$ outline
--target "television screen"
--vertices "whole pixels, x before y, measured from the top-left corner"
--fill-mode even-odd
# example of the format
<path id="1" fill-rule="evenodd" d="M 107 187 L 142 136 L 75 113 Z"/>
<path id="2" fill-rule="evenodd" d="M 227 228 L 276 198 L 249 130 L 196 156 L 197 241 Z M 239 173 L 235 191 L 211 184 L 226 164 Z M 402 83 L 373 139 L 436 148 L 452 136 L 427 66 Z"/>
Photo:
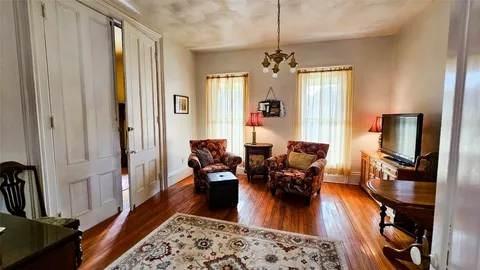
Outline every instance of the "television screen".
<path id="1" fill-rule="evenodd" d="M 420 153 L 423 119 L 423 114 L 384 114 L 382 117 L 382 140 L 381 151 L 390 155 L 399 161 L 404 162 L 410 165 L 414 164 L 416 158 Z"/>

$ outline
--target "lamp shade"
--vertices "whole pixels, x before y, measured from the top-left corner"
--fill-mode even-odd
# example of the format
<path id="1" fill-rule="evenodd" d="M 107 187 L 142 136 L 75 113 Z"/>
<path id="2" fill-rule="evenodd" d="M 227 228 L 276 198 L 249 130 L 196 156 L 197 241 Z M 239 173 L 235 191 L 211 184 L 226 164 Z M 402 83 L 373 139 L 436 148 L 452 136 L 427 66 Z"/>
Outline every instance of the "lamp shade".
<path id="1" fill-rule="evenodd" d="M 382 117 L 379 116 L 378 115 L 372 125 L 368 131 L 369 132 L 373 132 L 377 133 L 382 132 Z"/>
<path id="2" fill-rule="evenodd" d="M 247 121 L 246 126 L 263 126 L 263 124 L 262 117 L 260 112 L 252 112 L 249 117 Z"/>

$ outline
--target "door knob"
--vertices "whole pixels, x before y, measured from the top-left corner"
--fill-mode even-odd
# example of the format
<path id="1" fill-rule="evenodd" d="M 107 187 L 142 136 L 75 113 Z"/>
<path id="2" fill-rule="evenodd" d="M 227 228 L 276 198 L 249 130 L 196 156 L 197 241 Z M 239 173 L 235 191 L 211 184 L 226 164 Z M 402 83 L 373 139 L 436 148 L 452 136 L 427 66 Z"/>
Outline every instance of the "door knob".
<path id="1" fill-rule="evenodd" d="M 128 154 L 136 154 L 137 152 L 133 150 L 128 152 L 130 153 Z"/>
<path id="2" fill-rule="evenodd" d="M 128 126 L 127 131 L 133 131 L 135 129 L 133 127 L 129 127 Z"/>
<path id="3" fill-rule="evenodd" d="M 422 255 L 421 250 L 417 247 L 415 246 L 410 249 L 410 256 L 412 261 L 415 265 L 420 266 L 422 262 Z"/>

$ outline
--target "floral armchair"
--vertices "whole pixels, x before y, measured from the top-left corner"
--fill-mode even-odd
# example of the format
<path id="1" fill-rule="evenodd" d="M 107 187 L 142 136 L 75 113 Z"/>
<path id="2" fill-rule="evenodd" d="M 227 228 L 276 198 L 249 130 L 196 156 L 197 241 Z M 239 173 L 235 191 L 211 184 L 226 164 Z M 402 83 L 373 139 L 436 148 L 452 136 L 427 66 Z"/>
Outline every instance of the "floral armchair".
<path id="1" fill-rule="evenodd" d="M 293 193 L 305 196 L 306 202 L 308 205 L 312 197 L 319 194 L 324 176 L 324 169 L 327 163 L 326 156 L 329 148 L 329 144 L 325 144 L 299 141 L 288 141 L 287 148 L 287 154 L 285 154 L 269 158 L 265 162 L 269 172 L 269 180 L 268 185 L 273 195 L 275 195 L 277 188 L 279 188 L 286 192 Z M 287 163 L 288 155 L 291 151 L 316 155 L 317 159 L 305 170 L 289 168 Z"/>
<path id="2" fill-rule="evenodd" d="M 207 174 L 215 172 L 229 171 L 236 175 L 236 167 L 242 162 L 242 158 L 226 151 L 227 139 L 207 139 L 205 140 L 190 140 L 191 153 L 188 160 L 188 166 L 194 169 L 194 178 L 195 192 L 204 191 L 206 188 Z M 196 153 L 196 149 L 208 149 L 212 155 L 214 163 L 203 167 Z"/>

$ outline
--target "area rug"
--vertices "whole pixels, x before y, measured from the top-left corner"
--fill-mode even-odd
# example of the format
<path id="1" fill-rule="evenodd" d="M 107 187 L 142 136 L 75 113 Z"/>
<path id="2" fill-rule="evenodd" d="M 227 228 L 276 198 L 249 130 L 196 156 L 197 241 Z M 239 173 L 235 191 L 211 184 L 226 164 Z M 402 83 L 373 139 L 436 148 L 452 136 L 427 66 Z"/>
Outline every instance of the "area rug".
<path id="1" fill-rule="evenodd" d="M 111 264 L 107 269 L 218 269 L 226 270 L 263 269 L 347 269 L 343 252 L 343 244 L 339 241 L 325 240 L 317 237 L 257 227 L 247 226 L 236 223 L 177 213 L 169 219 Z"/>

